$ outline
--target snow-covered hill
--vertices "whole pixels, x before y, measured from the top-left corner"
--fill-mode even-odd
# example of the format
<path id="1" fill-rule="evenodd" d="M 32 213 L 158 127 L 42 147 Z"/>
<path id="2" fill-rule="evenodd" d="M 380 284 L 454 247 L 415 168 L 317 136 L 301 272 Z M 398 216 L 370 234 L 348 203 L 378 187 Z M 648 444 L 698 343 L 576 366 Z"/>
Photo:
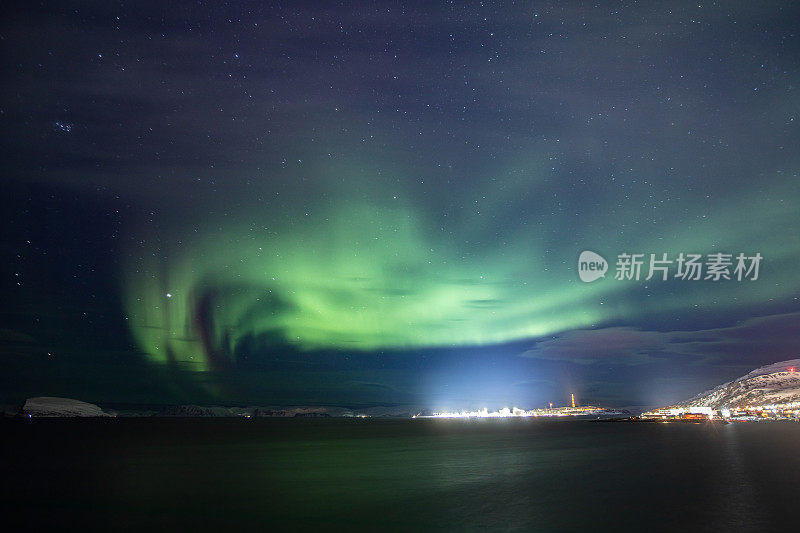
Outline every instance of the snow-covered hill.
<path id="1" fill-rule="evenodd" d="M 105 413 L 96 405 L 68 398 L 48 397 L 37 397 L 26 400 L 22 410 L 23 414 L 36 417 L 99 417 L 110 416 Z"/>
<path id="2" fill-rule="evenodd" d="M 715 409 L 777 404 L 800 401 L 800 358 L 776 363 L 755 369 L 746 375 L 702 393 L 676 405 L 676 407 L 693 407 L 708 406 Z"/>

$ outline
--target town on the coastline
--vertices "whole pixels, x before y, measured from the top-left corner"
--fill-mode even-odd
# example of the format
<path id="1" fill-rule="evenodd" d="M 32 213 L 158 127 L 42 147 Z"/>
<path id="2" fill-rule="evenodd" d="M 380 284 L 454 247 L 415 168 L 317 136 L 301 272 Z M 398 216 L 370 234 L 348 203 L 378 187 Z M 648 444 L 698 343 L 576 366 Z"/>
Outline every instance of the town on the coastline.
<path id="1" fill-rule="evenodd" d="M 717 409 L 707 406 L 677 407 L 665 407 L 640 414 L 641 419 L 679 420 L 695 421 L 710 420 L 747 421 L 780 420 L 789 420 L 800 421 L 800 402 L 787 402 L 787 403 L 764 405 L 752 405 Z"/>
<path id="2" fill-rule="evenodd" d="M 570 394 L 572 405 L 563 407 L 554 407 L 551 402 L 547 408 L 538 408 L 527 410 L 515 407 L 511 408 L 505 407 L 497 411 L 490 411 L 486 408 L 476 410 L 420 412 L 411 418 L 492 418 L 531 417 L 575 417 L 608 415 L 612 416 L 630 414 L 625 411 L 621 411 L 592 405 L 584 406 L 576 405 L 574 394 Z"/>

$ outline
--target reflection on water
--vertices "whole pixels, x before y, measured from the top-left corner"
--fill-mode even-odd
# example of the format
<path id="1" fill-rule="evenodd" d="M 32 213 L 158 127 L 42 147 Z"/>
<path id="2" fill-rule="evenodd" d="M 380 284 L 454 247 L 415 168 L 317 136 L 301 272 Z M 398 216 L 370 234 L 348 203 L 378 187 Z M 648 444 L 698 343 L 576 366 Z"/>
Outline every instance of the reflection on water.
<path id="1" fill-rule="evenodd" d="M 723 467 L 718 470 L 717 485 L 719 489 L 716 494 L 715 504 L 716 508 L 724 509 L 727 520 L 726 528 L 741 531 L 760 531 L 767 524 L 761 523 L 761 514 L 756 506 L 756 497 L 752 475 L 750 471 L 753 464 L 742 450 L 741 437 L 742 426 L 737 425 L 729 425 L 721 428 L 723 433 L 720 445 L 720 454 Z"/>
<path id="2" fill-rule="evenodd" d="M 3 479 L 16 479 L 2 495 L 11 512 L 25 514 L 29 523 L 93 525 L 135 529 L 156 522 L 163 526 L 207 529 L 285 525 L 307 528 L 483 530 L 487 528 L 530 531 L 677 530 L 709 531 L 778 529 L 787 524 L 800 484 L 799 424 L 781 423 L 714 425 L 615 424 L 580 421 L 498 420 L 116 420 L 94 421 L 42 420 L 6 422 L 5 456 L 19 459 L 3 466 Z M 53 512 L 39 513 L 44 501 Z"/>

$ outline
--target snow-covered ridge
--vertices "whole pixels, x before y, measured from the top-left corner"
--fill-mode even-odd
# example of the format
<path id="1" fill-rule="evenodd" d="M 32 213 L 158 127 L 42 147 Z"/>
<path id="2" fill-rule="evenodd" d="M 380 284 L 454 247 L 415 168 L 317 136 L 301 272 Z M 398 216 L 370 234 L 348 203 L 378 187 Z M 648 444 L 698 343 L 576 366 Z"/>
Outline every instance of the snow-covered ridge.
<path id="1" fill-rule="evenodd" d="M 756 369 L 745 375 L 730 382 L 718 386 L 676 405 L 678 407 L 692 407 L 707 406 L 715 409 L 744 407 L 748 406 L 781 404 L 800 401 L 800 359 L 794 359 L 764 366 Z"/>

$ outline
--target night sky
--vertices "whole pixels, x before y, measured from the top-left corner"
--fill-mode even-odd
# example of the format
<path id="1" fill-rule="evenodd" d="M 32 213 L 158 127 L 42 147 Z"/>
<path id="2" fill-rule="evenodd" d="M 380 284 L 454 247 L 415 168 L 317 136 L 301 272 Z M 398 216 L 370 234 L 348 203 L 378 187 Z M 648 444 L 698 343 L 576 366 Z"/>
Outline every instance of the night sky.
<path id="1" fill-rule="evenodd" d="M 653 406 L 679 400 L 768 363 L 800 357 L 800 4 L 785 2 L 414 3 L 98 2 L 19 2 L 5 9 L 0 25 L 2 196 L 0 291 L 0 401 L 13 402 L 35 395 L 59 395 L 105 403 L 310 404 L 349 406 L 408 404 L 440 408 L 564 405 L 573 391 L 578 400 L 612 406 Z M 587 284 L 578 279 L 578 256 L 589 249 L 609 262 L 606 276 Z M 614 279 L 619 254 L 644 254 L 641 279 Z M 704 269 L 699 280 L 677 278 L 679 254 L 700 254 Z M 730 254 L 729 279 L 705 279 L 711 255 Z M 736 276 L 737 255 L 762 257 L 757 278 Z M 673 261 L 666 275 L 646 280 L 652 255 Z"/>

